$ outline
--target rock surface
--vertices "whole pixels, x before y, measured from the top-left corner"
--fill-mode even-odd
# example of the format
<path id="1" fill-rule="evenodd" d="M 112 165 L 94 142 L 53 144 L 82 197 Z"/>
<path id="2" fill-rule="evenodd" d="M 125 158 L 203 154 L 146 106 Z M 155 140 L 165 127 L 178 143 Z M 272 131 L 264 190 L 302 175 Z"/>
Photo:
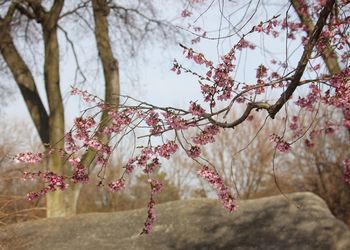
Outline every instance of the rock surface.
<path id="1" fill-rule="evenodd" d="M 152 235 L 139 235 L 146 217 L 145 209 L 114 213 L 102 213 L 84 214 L 68 218 L 59 218 L 45 219 L 0 227 L 0 250 L 30 249 L 37 250 L 57 249 L 61 250 L 72 249 L 77 250 L 126 249 L 130 250 L 137 249 L 276 249 L 319 249 L 329 249 L 350 250 L 350 232 L 346 225 L 334 218 L 322 199 L 310 193 L 295 193 L 288 196 L 289 200 L 282 196 L 277 196 L 240 202 L 238 211 L 230 214 L 216 200 L 202 199 L 189 200 L 166 203 L 157 206 L 157 220 Z"/>

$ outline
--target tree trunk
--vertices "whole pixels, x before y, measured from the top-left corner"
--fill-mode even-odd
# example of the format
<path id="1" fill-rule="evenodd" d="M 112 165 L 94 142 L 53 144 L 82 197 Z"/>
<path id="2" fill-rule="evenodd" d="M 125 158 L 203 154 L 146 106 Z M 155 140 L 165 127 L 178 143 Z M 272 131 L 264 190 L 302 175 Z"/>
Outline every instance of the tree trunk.
<path id="1" fill-rule="evenodd" d="M 325 42 L 325 49 L 318 52 L 321 54 L 322 58 L 325 63 L 328 70 L 331 75 L 335 75 L 341 72 L 343 70 L 342 69 L 338 61 L 338 60 L 337 56 L 329 42 Z M 303 14 L 305 13 L 301 11 L 302 4 L 303 6 L 303 1 L 299 0 L 290 0 L 291 3 L 299 18 L 301 22 L 305 25 L 307 34 L 310 35 L 312 31 L 314 28 L 314 24 L 311 18 L 308 14 Z M 349 121 L 350 119 L 348 112 L 343 111 L 344 118 Z M 350 138 L 350 128 L 347 129 L 349 138 Z"/>
<path id="2" fill-rule="evenodd" d="M 108 31 L 108 22 L 107 18 L 109 13 L 109 8 L 105 0 L 93 0 L 92 2 L 95 25 L 95 35 L 98 52 L 102 65 L 105 82 L 105 103 L 113 105 L 116 112 L 119 104 L 120 85 L 118 61 L 114 58 Z M 69 195 L 71 198 L 71 210 L 75 212 L 77 211 L 78 200 L 80 192 L 83 186 L 81 184 L 77 184 Z M 96 152 L 89 150 L 83 157 L 82 164 L 87 167 L 93 169 L 92 163 Z M 109 123 L 108 112 L 104 111 L 102 115 L 99 129 L 100 133 Z M 103 136 L 103 134 L 99 134 L 99 139 L 104 143 L 108 143 L 110 138 L 107 136 Z"/>
<path id="3" fill-rule="evenodd" d="M 20 90 L 32 119 L 39 135 L 42 143 L 47 145 L 49 142 L 49 122 L 48 115 L 46 111 L 42 101 L 37 90 L 34 78 L 29 68 L 21 56 L 17 49 L 15 45 L 12 37 L 10 33 L 11 31 L 10 16 L 6 16 L 8 17 L 0 20 L 0 51 L 5 61 L 13 76 L 16 83 Z"/>
<path id="4" fill-rule="evenodd" d="M 108 30 L 108 22 L 107 17 L 109 13 L 109 8 L 106 0 L 92 0 L 93 9 L 95 25 L 95 36 L 99 55 L 102 64 L 105 81 L 105 101 L 106 103 L 114 105 L 116 109 L 118 109 L 120 90 L 119 69 L 118 65 L 118 61 L 113 57 L 113 53 L 109 37 Z M 104 112 L 102 116 L 102 122 L 107 118 L 107 112 Z"/>
<path id="5" fill-rule="evenodd" d="M 64 0 L 56 0 L 49 11 L 42 6 L 40 1 L 27 1 L 28 5 L 22 5 L 18 2 L 12 3 L 5 18 L 0 18 L 0 50 L 20 89 L 36 128 L 45 147 L 51 146 L 58 149 L 64 148 L 64 110 L 60 87 L 60 77 L 59 73 L 60 64 L 59 45 L 57 36 L 57 32 L 59 17 L 64 4 Z M 40 24 L 42 28 L 44 44 L 44 76 L 45 86 L 49 110 L 47 112 L 38 93 L 33 75 L 21 56 L 18 52 L 11 37 L 11 21 L 15 10 Z M 119 73 L 118 62 L 113 56 L 110 40 L 108 34 L 108 22 L 107 17 L 109 12 L 109 8 L 105 0 L 92 1 L 95 24 L 95 35 L 99 54 L 102 64 L 105 81 L 105 102 L 114 106 L 117 111 L 119 100 Z M 78 198 L 82 186 L 77 184 L 64 191 L 49 192 L 46 197 L 47 213 L 47 217 L 60 217 L 70 215 L 76 213 Z M 69 176 L 73 171 L 68 167 L 65 168 L 64 163 L 58 153 L 53 153 L 47 160 L 47 169 L 59 175 Z M 88 168 L 94 159 L 95 153 L 93 150 L 89 150 L 83 157 L 82 163 Z M 109 124 L 107 112 L 103 112 L 99 129 L 102 130 Z M 108 142 L 109 138 L 100 134 L 100 140 L 104 143 Z"/>
<path id="6" fill-rule="evenodd" d="M 117 111 L 119 105 L 120 85 L 119 72 L 118 61 L 114 58 L 108 31 L 108 22 L 107 18 L 109 13 L 109 8 L 106 0 L 93 0 L 92 3 L 95 25 L 95 35 L 98 52 L 102 64 L 105 83 L 105 103 L 113 105 L 115 107 L 115 111 Z M 89 150 L 83 157 L 82 164 L 92 169 L 91 164 L 93 160 L 96 153 L 92 150 Z M 100 123 L 99 132 L 103 131 L 103 130 L 109 123 L 108 112 L 104 111 L 102 114 Z M 103 136 L 103 134 L 99 134 L 99 139 L 104 143 L 108 143 L 110 138 L 107 136 Z M 83 185 L 78 185 L 80 186 L 76 186 L 76 197 L 79 198 L 79 194 Z M 76 201 L 75 205 L 79 204 Z"/>
<path id="7" fill-rule="evenodd" d="M 327 67 L 327 68 L 332 75 L 339 73 L 341 70 L 341 68 L 337 59 L 337 56 L 334 51 L 330 44 L 327 41 L 326 46 L 326 47 L 323 51 L 319 51 L 319 53 L 321 53 L 322 58 L 325 63 Z M 301 22 L 305 25 L 307 34 L 310 36 L 311 33 L 314 29 L 314 24 L 310 16 L 305 14 L 301 11 L 301 7 L 302 7 L 304 1 L 298 0 L 290 0 L 291 3 L 299 18 Z"/>
<path id="8" fill-rule="evenodd" d="M 60 63 L 59 46 L 57 34 L 58 17 L 63 5 L 63 1 L 56 1 L 50 12 L 42 14 L 42 29 L 44 40 L 44 79 L 49 108 L 49 127 L 50 131 L 49 142 L 50 146 L 60 149 L 64 148 L 64 140 L 63 140 L 65 133 L 64 110 L 60 87 L 60 77 L 59 73 Z M 75 191 L 72 187 L 64 191 L 57 191 L 48 193 L 46 199 L 47 217 L 61 217 L 70 215 L 76 212 L 72 205 L 76 202 L 72 199 L 76 196 L 70 193 Z M 54 152 L 48 159 L 47 166 L 48 170 L 60 175 L 70 176 L 71 170 L 65 167 L 64 163 L 58 152 Z"/>

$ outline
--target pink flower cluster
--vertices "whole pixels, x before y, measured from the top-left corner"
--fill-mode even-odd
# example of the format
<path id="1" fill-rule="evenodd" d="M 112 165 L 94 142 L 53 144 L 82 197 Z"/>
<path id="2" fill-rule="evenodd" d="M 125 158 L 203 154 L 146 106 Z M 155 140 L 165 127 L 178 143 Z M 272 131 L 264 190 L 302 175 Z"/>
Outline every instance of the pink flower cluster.
<path id="1" fill-rule="evenodd" d="M 164 112 L 163 115 L 164 118 L 167 125 L 168 125 L 172 128 L 176 130 L 185 129 L 187 129 L 189 127 L 186 123 L 186 120 L 185 120 L 179 116 L 171 114 L 167 112 Z"/>
<path id="2" fill-rule="evenodd" d="M 125 180 L 121 178 L 122 179 L 119 179 L 108 184 L 109 190 L 112 192 L 116 192 L 124 189 L 125 187 Z"/>
<path id="3" fill-rule="evenodd" d="M 53 192 L 57 190 L 65 190 L 68 186 L 69 185 L 65 183 L 64 177 L 56 174 L 52 172 L 40 172 L 40 171 L 36 173 L 32 172 L 24 172 L 23 178 L 26 179 L 32 179 L 35 177 L 41 177 L 41 178 L 45 183 L 45 187 L 41 190 L 38 192 L 29 192 L 27 195 L 27 199 L 31 201 L 36 199 L 42 196 L 47 194 L 49 191 Z"/>
<path id="4" fill-rule="evenodd" d="M 204 114 L 205 112 L 205 111 L 200 105 L 195 102 L 190 102 L 190 106 L 189 111 L 192 115 L 200 116 Z"/>
<path id="5" fill-rule="evenodd" d="M 185 18 L 186 17 L 190 17 L 192 14 L 192 12 L 191 12 L 186 9 L 181 12 L 181 16 Z"/>
<path id="6" fill-rule="evenodd" d="M 200 145 L 204 145 L 209 143 L 213 143 L 215 140 L 214 136 L 218 134 L 219 132 L 219 128 L 215 125 L 207 125 L 202 132 L 192 139 L 194 143 Z"/>
<path id="7" fill-rule="evenodd" d="M 248 48 L 253 50 L 257 47 L 255 45 L 246 40 L 247 39 L 242 38 L 236 45 L 236 49 L 240 50 L 241 51 L 243 49 Z"/>
<path id="8" fill-rule="evenodd" d="M 159 118 L 159 114 L 153 110 L 152 110 L 147 114 L 145 115 L 144 119 L 147 125 L 152 127 L 150 131 L 151 134 L 155 136 L 160 134 L 164 129 L 160 122 L 161 122 L 161 119 Z"/>
<path id="9" fill-rule="evenodd" d="M 41 163 L 43 159 L 43 154 L 41 153 L 35 153 L 28 152 L 24 153 L 20 153 L 16 155 L 14 159 L 18 162 L 25 163 L 34 164 Z"/>
<path id="10" fill-rule="evenodd" d="M 291 147 L 289 143 L 284 140 L 283 139 L 283 138 L 275 134 L 271 134 L 273 135 L 270 135 L 270 141 L 276 143 L 276 149 L 281 152 L 285 153 L 290 151 Z"/>
<path id="11" fill-rule="evenodd" d="M 87 168 L 86 168 L 80 163 L 81 159 L 78 157 L 70 157 L 68 161 L 71 165 L 73 167 L 74 171 L 72 175 L 71 179 L 73 182 L 74 183 L 86 183 L 90 180 L 89 179 Z"/>
<path id="12" fill-rule="evenodd" d="M 131 119 L 131 115 L 132 115 L 137 111 L 130 109 L 124 109 L 123 111 L 119 112 L 113 111 L 109 111 L 108 114 L 111 118 L 112 122 L 112 124 L 108 126 L 104 129 L 104 133 L 107 135 L 111 135 L 113 133 L 119 133 L 123 127 L 130 124 L 132 120 Z"/>
<path id="13" fill-rule="evenodd" d="M 312 84 L 308 86 L 311 90 L 309 94 L 305 97 L 301 98 L 300 96 L 296 104 L 302 108 L 305 108 L 310 111 L 313 111 L 314 108 L 313 107 L 314 103 L 319 99 L 321 91 L 320 90 L 316 85 Z"/>
<path id="14" fill-rule="evenodd" d="M 81 96 L 84 101 L 88 103 L 95 102 L 96 102 L 97 99 L 96 96 L 90 94 L 86 91 L 84 91 L 74 87 L 72 87 L 71 90 L 70 94 L 73 96 L 73 95 L 77 95 Z"/>
<path id="15" fill-rule="evenodd" d="M 305 139 L 304 142 L 305 146 L 309 148 L 313 148 L 314 147 L 314 143 L 309 139 Z"/>
<path id="16" fill-rule="evenodd" d="M 292 118 L 292 122 L 289 126 L 292 131 L 296 131 L 297 130 L 299 126 L 298 125 L 298 118 L 297 116 L 293 116 Z"/>
<path id="17" fill-rule="evenodd" d="M 162 145 L 158 146 L 155 148 L 155 152 L 159 154 L 162 157 L 169 159 L 172 154 L 176 153 L 178 146 L 175 141 L 170 141 Z"/>
<path id="18" fill-rule="evenodd" d="M 159 114 L 153 110 L 152 110 L 146 115 L 145 120 L 145 121 L 148 126 L 152 126 L 153 127 L 157 125 L 160 121 L 159 116 Z"/>
<path id="19" fill-rule="evenodd" d="M 263 65 L 262 64 L 260 65 L 259 66 L 256 71 L 256 78 L 260 79 L 265 78 L 266 78 L 268 74 L 267 73 L 268 69 Z"/>
<path id="20" fill-rule="evenodd" d="M 343 175 L 344 181 L 345 183 L 350 185 L 350 160 L 348 159 L 347 159 L 343 161 Z"/>
<path id="21" fill-rule="evenodd" d="M 151 194 L 158 194 L 162 191 L 163 185 L 159 180 L 153 179 L 148 179 L 149 184 L 150 182 L 151 188 Z"/>
<path id="22" fill-rule="evenodd" d="M 347 68 L 343 70 L 343 71 L 336 75 L 334 75 L 330 81 L 331 86 L 335 89 L 334 94 L 330 94 L 332 93 L 329 91 L 325 93 L 327 94 L 323 97 L 323 101 L 327 104 L 341 109 L 344 115 L 343 126 L 347 128 L 350 128 L 350 86 L 349 82 L 350 74 L 350 68 Z"/>
<path id="23" fill-rule="evenodd" d="M 274 38 L 278 37 L 279 33 L 274 29 L 278 26 L 279 22 L 275 19 L 271 20 L 270 20 L 266 23 L 264 23 L 262 22 L 254 27 L 254 30 L 258 32 L 262 32 L 268 35 L 271 34 Z"/>
<path id="24" fill-rule="evenodd" d="M 77 152 L 79 150 L 79 146 L 75 143 L 75 141 L 72 136 L 72 132 L 71 131 L 67 133 L 66 132 L 65 139 L 65 147 L 66 151 L 70 153 L 75 152 Z"/>
<path id="25" fill-rule="evenodd" d="M 88 169 L 83 166 L 84 165 L 80 165 L 75 168 L 73 173 L 71 179 L 73 182 L 74 183 L 84 183 L 84 184 L 88 183 L 89 179 L 88 173 Z"/>
<path id="26" fill-rule="evenodd" d="M 160 181 L 153 179 L 148 179 L 149 184 L 150 182 L 151 190 L 151 195 L 150 200 L 148 204 L 147 218 L 144 224 L 143 230 L 142 230 L 141 234 L 148 234 L 152 231 L 153 227 L 156 217 L 155 208 L 155 204 L 154 195 L 158 194 L 161 192 L 163 185 Z"/>
<path id="27" fill-rule="evenodd" d="M 152 194 L 149 202 L 148 204 L 147 217 L 147 218 L 144 224 L 143 230 L 142 230 L 141 234 L 148 234 L 152 231 L 154 223 L 156 218 L 155 209 L 155 199 L 154 201 Z"/>
<path id="28" fill-rule="evenodd" d="M 89 134 L 90 130 L 96 126 L 96 122 L 93 117 L 89 117 L 85 118 L 81 117 L 77 117 L 74 122 L 76 129 L 74 137 L 77 139 L 85 142 L 89 140 Z"/>
<path id="29" fill-rule="evenodd" d="M 196 64 L 202 65 L 203 64 L 207 67 L 212 68 L 213 62 L 206 59 L 202 53 L 198 53 L 194 51 L 190 48 L 191 49 L 185 48 L 183 53 L 186 54 L 186 58 L 189 59 L 193 60 Z"/>
<path id="30" fill-rule="evenodd" d="M 152 173 L 161 166 L 161 163 L 160 163 L 158 158 L 156 157 L 157 158 L 153 158 L 150 163 L 146 164 L 146 167 L 144 168 L 144 172 L 148 174 Z"/>
<path id="31" fill-rule="evenodd" d="M 201 152 L 201 151 L 200 147 L 196 146 L 191 146 L 191 148 L 187 150 L 187 152 L 188 156 L 192 158 L 196 158 L 200 156 Z"/>
<path id="32" fill-rule="evenodd" d="M 235 200 L 230 193 L 229 189 L 226 187 L 223 180 L 215 171 L 211 170 L 206 166 L 204 166 L 204 167 L 199 170 L 198 170 L 197 174 L 205 180 L 216 190 L 218 197 L 222 203 L 224 207 L 230 211 L 231 212 L 235 211 L 237 208 L 237 204 L 236 206 Z"/>
<path id="33" fill-rule="evenodd" d="M 174 59 L 173 66 L 171 69 L 171 71 L 177 72 L 176 73 L 177 75 L 181 74 L 181 65 L 175 60 Z"/>

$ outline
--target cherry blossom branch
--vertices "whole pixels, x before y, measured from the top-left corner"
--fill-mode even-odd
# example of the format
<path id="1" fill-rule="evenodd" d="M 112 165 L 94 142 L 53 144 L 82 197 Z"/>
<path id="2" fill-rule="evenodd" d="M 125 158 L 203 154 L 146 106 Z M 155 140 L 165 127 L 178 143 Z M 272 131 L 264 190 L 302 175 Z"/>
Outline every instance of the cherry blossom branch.
<path id="1" fill-rule="evenodd" d="M 299 85 L 299 83 L 304 72 L 314 47 L 316 44 L 321 34 L 323 28 L 326 24 L 327 19 L 329 15 L 332 10 L 335 0 L 328 0 L 321 12 L 318 20 L 315 26 L 313 31 L 311 32 L 309 40 L 300 59 L 292 80 L 286 90 L 282 93 L 280 97 L 275 104 L 268 108 L 268 112 L 271 118 L 274 119 L 276 115 L 279 111 L 290 98 Z"/>

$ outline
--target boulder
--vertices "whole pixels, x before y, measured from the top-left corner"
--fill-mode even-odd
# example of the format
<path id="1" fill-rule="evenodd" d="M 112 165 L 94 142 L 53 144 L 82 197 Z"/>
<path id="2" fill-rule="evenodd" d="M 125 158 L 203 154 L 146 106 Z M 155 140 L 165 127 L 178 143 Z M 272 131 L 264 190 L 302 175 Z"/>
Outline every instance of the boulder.
<path id="1" fill-rule="evenodd" d="M 44 219 L 0 227 L 0 250 L 30 249 L 37 250 L 58 249 L 63 250 L 70 249 L 79 250 L 126 249 L 130 250 L 137 249 L 234 249 L 307 249 L 328 250 L 333 249 L 350 250 L 350 232 L 346 225 L 334 217 L 323 200 L 312 193 L 295 193 L 288 195 L 288 199 L 283 196 L 276 196 L 252 200 L 240 201 L 238 210 L 232 214 L 226 211 L 217 200 L 205 199 L 195 199 L 178 201 L 157 205 L 156 209 L 157 217 L 153 232 L 149 235 L 140 235 L 147 213 L 146 209 L 111 213 L 99 213 L 83 214 L 67 218 L 54 218 Z"/>

